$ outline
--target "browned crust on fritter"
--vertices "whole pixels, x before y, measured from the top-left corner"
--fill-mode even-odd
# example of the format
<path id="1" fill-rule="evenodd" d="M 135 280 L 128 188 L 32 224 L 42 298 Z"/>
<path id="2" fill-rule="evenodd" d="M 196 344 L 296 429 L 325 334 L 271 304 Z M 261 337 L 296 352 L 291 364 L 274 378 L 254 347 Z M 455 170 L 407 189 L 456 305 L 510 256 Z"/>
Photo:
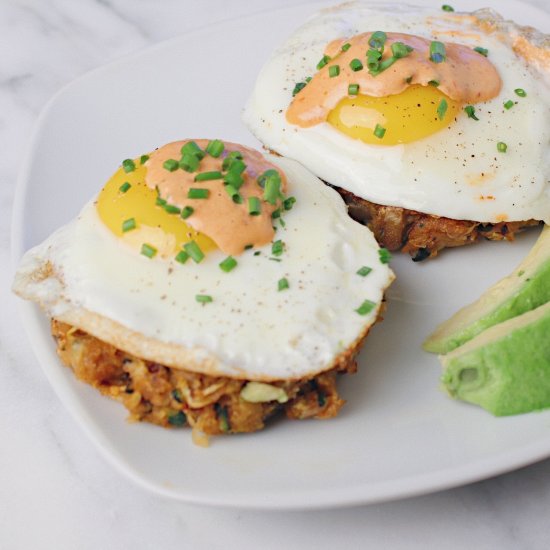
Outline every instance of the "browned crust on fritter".
<path id="1" fill-rule="evenodd" d="M 282 410 L 289 419 L 315 418 L 322 419 L 335 417 L 345 402 L 339 395 L 336 386 L 337 373 L 352 373 L 356 371 L 356 356 L 362 345 L 368 331 L 352 346 L 341 353 L 331 369 L 310 378 L 270 383 L 284 389 L 289 399 L 286 403 L 269 402 L 265 403 L 248 403 L 239 396 L 247 380 L 211 376 L 169 367 L 135 357 L 71 325 L 52 319 L 51 326 L 52 334 L 57 343 L 57 352 L 64 364 L 73 370 L 77 378 L 89 384 L 122 403 L 130 411 L 130 420 L 150 422 L 165 427 L 171 427 L 186 424 L 207 434 L 251 432 L 262 429 L 267 419 Z"/>
<path id="2" fill-rule="evenodd" d="M 413 262 L 435 257 L 444 248 L 456 247 L 474 243 L 482 238 L 489 240 L 505 240 L 512 241 L 517 233 L 528 227 L 543 223 L 536 220 L 492 223 L 486 223 L 464 220 L 457 220 L 423 213 L 398 207 L 380 205 L 361 198 L 339 187 L 332 186 L 342 196 L 348 207 L 349 215 L 357 221 L 369 227 L 380 245 L 392 251 L 402 251 L 412 256 Z"/>

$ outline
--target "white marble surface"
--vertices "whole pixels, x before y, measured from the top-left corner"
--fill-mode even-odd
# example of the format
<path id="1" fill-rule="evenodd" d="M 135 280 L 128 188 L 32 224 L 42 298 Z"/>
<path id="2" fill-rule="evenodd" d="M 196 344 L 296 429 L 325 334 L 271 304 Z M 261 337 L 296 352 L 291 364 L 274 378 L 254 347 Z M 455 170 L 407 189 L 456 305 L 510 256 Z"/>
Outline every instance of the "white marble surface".
<path id="1" fill-rule="evenodd" d="M 0 5 L 0 268 L 0 287 L 3 308 L 0 318 L 0 436 L 0 549 L 100 549 L 197 548 L 346 548 L 545 549 L 550 547 L 550 460 L 486 481 L 450 491 L 402 501 L 352 509 L 321 512 L 272 513 L 205 508 L 181 504 L 150 495 L 120 476 L 106 463 L 72 419 L 67 414 L 49 386 L 29 348 L 16 313 L 15 300 L 9 293 L 12 272 L 9 256 L 10 213 L 16 177 L 34 121 L 43 105 L 61 86 L 85 72 L 119 56 L 183 32 L 198 25 L 278 5 L 296 4 L 290 0 L 209 0 L 204 2 L 177 0 L 1 0 Z M 548 10 L 548 0 L 530 0 L 531 4 Z"/>

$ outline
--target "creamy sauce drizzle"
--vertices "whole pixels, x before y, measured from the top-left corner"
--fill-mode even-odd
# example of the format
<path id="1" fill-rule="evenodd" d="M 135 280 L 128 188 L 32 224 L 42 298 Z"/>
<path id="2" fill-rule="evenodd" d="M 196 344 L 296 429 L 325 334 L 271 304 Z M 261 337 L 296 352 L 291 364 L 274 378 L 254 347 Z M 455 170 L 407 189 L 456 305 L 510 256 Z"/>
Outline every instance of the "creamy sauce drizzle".
<path id="1" fill-rule="evenodd" d="M 360 34 L 348 39 L 344 38 L 331 41 L 324 51 L 331 59 L 294 98 L 286 112 L 288 122 L 303 127 L 310 127 L 325 121 L 329 113 L 343 97 L 348 97 L 348 84 L 358 84 L 361 94 L 377 97 L 383 97 L 401 93 L 408 87 L 416 84 L 428 85 L 430 81 L 437 81 L 439 90 L 452 99 L 462 103 L 475 103 L 488 100 L 498 95 L 502 85 L 501 79 L 494 65 L 485 57 L 469 47 L 453 43 L 445 43 L 446 61 L 437 64 L 430 60 L 430 40 L 417 36 L 399 33 L 388 33 L 382 60 L 391 57 L 391 45 L 395 42 L 401 42 L 414 48 L 408 56 L 398 60 L 386 70 L 376 76 L 369 74 L 366 64 L 366 51 L 370 48 L 368 43 L 373 32 Z M 357 58 L 365 65 L 362 70 L 355 72 L 350 68 L 350 61 Z M 329 76 L 330 65 L 338 65 L 341 73 L 335 77 Z M 341 48 L 346 42 L 352 46 L 343 53 Z"/>
<path id="2" fill-rule="evenodd" d="M 281 193 L 285 192 L 287 184 L 285 175 L 279 168 L 267 161 L 262 154 L 244 146 L 224 141 L 225 150 L 218 159 L 206 154 L 196 172 L 190 173 L 180 169 L 171 172 L 162 166 L 167 159 L 179 160 L 181 156 L 181 149 L 189 140 L 170 143 L 154 151 L 147 162 L 146 184 L 153 189 L 157 188 L 161 197 L 179 208 L 189 206 L 194 209 L 193 214 L 185 220 L 188 225 L 211 238 L 224 253 L 232 255 L 241 254 L 247 245 L 262 246 L 273 240 L 274 234 L 271 214 L 282 205 L 278 199 L 276 206 L 262 200 L 264 191 L 256 181 L 263 172 L 270 169 L 277 170 L 281 178 Z M 235 203 L 224 188 L 223 179 L 194 182 L 195 175 L 202 172 L 222 171 L 222 161 L 230 151 L 240 151 L 243 155 L 243 162 L 247 165 L 243 175 L 244 182 L 239 191 L 243 198 L 242 204 Z M 248 197 L 256 197 L 260 199 L 261 211 L 260 215 L 250 215 L 248 209 Z M 188 199 L 188 191 L 192 188 L 209 189 L 209 197 L 205 199 Z M 194 140 L 201 149 L 205 149 L 209 141 L 199 139 Z"/>

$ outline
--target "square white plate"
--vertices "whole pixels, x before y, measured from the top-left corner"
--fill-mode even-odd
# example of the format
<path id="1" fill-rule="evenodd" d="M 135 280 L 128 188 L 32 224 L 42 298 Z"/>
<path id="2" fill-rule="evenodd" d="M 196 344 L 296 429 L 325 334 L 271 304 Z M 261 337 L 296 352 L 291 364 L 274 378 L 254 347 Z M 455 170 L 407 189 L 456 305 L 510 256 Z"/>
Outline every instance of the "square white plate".
<path id="1" fill-rule="evenodd" d="M 440 369 L 437 358 L 421 351 L 420 344 L 433 327 L 514 268 L 538 236 L 536 230 L 519 237 L 516 243 L 485 243 L 444 253 L 436 260 L 418 265 L 401 255 L 391 263 L 399 278 L 390 290 L 386 320 L 374 328 L 361 355 L 359 374 L 341 380 L 342 395 L 349 401 L 339 417 L 330 421 L 274 421 L 263 433 L 214 438 L 208 450 L 192 445 L 189 430 L 164 430 L 148 424 L 126 424 L 124 408 L 74 378 L 57 359 L 47 320 L 33 304 L 22 304 L 23 320 L 37 357 L 59 397 L 103 453 L 122 472 L 152 491 L 189 502 L 260 508 L 317 508 L 380 501 L 443 489 L 494 475 L 550 456 L 550 411 L 506 418 L 494 418 L 479 408 L 452 401 L 438 389 Z M 208 27 L 148 49 L 87 74 L 58 93 L 41 115 L 19 183 L 14 210 L 13 247 L 15 259 L 75 215 L 89 198 L 96 194 L 123 158 L 132 157 L 173 140 L 189 137 L 214 137 L 259 146 L 240 122 L 240 114 L 258 71 L 273 49 L 319 5 L 301 5 Z M 507 17 L 550 31 L 550 16 L 518 1 L 489 1 Z M 481 6 L 474 0 L 455 1 L 455 8 L 474 9 Z"/>

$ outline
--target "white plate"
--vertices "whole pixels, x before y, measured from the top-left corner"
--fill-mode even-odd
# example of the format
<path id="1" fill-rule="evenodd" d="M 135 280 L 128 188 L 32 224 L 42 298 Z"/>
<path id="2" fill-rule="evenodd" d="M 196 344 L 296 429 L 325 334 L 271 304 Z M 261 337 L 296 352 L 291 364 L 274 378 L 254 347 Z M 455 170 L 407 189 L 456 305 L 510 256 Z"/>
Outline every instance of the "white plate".
<path id="1" fill-rule="evenodd" d="M 373 331 L 360 358 L 360 373 L 341 380 L 341 390 L 348 403 L 338 418 L 330 421 L 275 421 L 263 433 L 214 438 L 208 450 L 192 445 L 189 430 L 164 430 L 147 424 L 126 424 L 124 408 L 76 380 L 69 369 L 62 367 L 56 355 L 46 319 L 34 305 L 22 304 L 23 320 L 38 359 L 60 398 L 110 462 L 138 483 L 158 493 L 189 502 L 259 508 L 317 508 L 380 501 L 452 487 L 510 470 L 550 455 L 550 411 L 498 419 L 473 406 L 452 401 L 438 389 L 439 365 L 436 358 L 419 350 L 422 339 L 438 323 L 512 269 L 528 251 L 536 236 L 536 231 L 520 237 L 516 243 L 486 243 L 445 253 L 435 261 L 415 265 L 406 257 L 397 257 L 392 264 L 399 277 L 390 292 L 386 320 Z M 13 224 L 13 249 L 15 258 L 72 217 L 99 189 L 123 158 L 134 156 L 172 140 L 188 137 L 216 137 L 257 146 L 240 121 L 240 112 L 262 64 L 272 50 L 319 5 L 300 5 L 198 30 L 103 67 L 70 84 L 53 99 L 42 114 L 18 185 Z M 493 0 L 506 16 L 550 30 L 550 16 L 518 2 Z M 474 9 L 480 4 L 476 0 L 453 2 L 457 8 Z"/>

